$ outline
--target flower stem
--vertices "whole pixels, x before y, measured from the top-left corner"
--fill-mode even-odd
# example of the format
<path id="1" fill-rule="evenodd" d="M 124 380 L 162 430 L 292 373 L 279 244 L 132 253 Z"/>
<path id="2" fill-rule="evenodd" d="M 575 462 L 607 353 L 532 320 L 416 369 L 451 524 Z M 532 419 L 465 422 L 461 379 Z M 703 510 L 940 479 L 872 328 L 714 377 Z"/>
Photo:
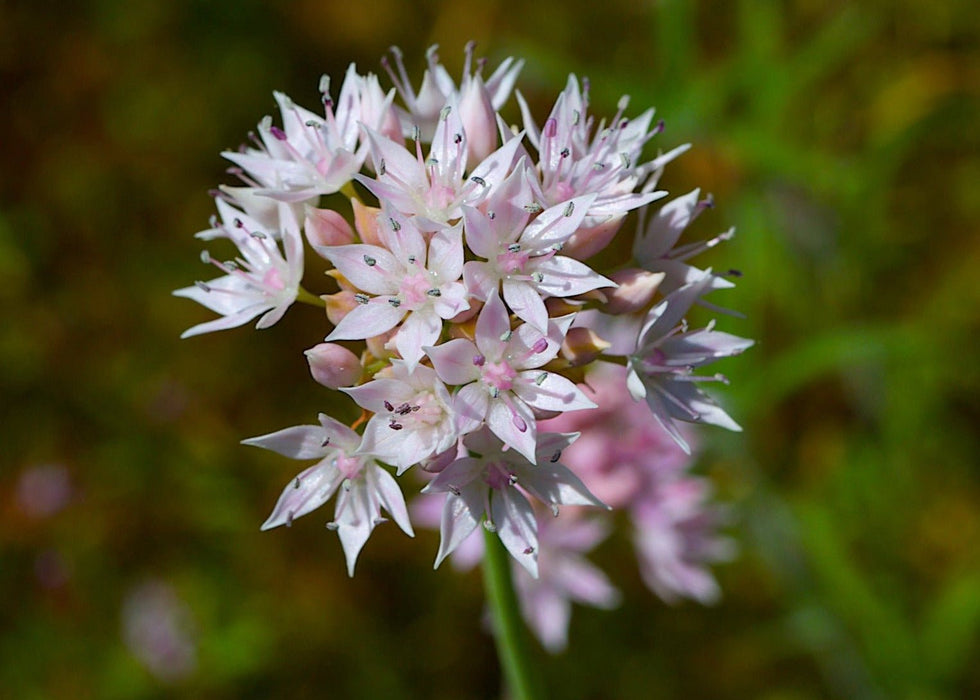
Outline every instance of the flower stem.
<path id="1" fill-rule="evenodd" d="M 485 529 L 485 553 L 483 569 L 488 602 L 492 619 L 497 652 L 510 691 L 514 700 L 536 700 L 544 697 L 539 677 L 532 673 L 530 651 L 527 634 L 519 613 L 518 604 L 511 579 L 509 555 L 496 534 Z"/>
<path id="2" fill-rule="evenodd" d="M 319 297 L 314 295 L 303 288 L 300 287 L 297 294 L 296 301 L 308 304 L 320 308 L 324 308 L 325 302 Z"/>

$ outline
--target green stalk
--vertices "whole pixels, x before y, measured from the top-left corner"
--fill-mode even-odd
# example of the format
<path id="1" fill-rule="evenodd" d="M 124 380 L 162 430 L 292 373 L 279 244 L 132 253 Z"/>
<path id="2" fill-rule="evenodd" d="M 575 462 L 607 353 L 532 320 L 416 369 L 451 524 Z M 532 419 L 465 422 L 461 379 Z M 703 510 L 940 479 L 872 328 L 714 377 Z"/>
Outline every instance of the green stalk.
<path id="1" fill-rule="evenodd" d="M 517 600 L 511 579 L 509 554 L 495 533 L 485 530 L 485 554 L 483 566 L 485 584 L 497 651 L 507 684 L 514 700 L 539 700 L 544 697 L 540 677 L 532 672 L 530 649 L 526 630 L 520 615 Z"/>
<path id="2" fill-rule="evenodd" d="M 303 288 L 300 287 L 297 294 L 296 301 L 304 303 L 321 308 L 325 308 L 325 302 L 319 297 L 314 295 Z"/>

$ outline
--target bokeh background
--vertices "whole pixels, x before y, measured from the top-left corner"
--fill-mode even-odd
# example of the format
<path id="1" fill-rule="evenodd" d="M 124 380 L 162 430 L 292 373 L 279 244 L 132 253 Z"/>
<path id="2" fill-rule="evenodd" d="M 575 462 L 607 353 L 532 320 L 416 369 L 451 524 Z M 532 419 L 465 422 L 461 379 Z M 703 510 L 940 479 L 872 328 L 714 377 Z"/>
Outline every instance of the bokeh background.
<path id="1" fill-rule="evenodd" d="M 330 513 L 310 515 L 289 530 L 257 531 L 297 464 L 238 444 L 239 439 L 313 419 L 330 397 L 309 379 L 301 350 L 317 342 L 325 324 L 314 309 L 294 307 L 272 331 L 240 329 L 179 342 L 179 333 L 209 313 L 169 292 L 203 275 L 194 238 L 213 210 L 206 190 L 230 179 L 218 151 L 241 143 L 280 89 L 313 108 L 321 72 L 339 77 L 350 60 L 371 71 L 390 44 L 399 44 L 417 77 L 430 42 L 457 76 L 464 43 L 472 37 L 493 63 L 510 54 L 527 59 L 519 87 L 545 111 L 571 70 L 592 80 L 594 112 L 610 115 L 621 93 L 632 95 L 632 115 L 654 104 L 669 127 L 656 143 L 696 147 L 669 167 L 662 185 L 677 195 L 701 185 L 719 204 L 697 222 L 696 238 L 736 225 L 739 235 L 707 262 L 744 272 L 724 303 L 747 313 L 723 328 L 759 340 L 757 347 L 721 368 L 733 379 L 724 399 L 746 431 L 739 435 L 707 433 L 698 467 L 733 505 L 740 558 L 717 569 L 726 596 L 717 606 L 664 605 L 643 589 L 624 538 L 607 542 L 594 556 L 624 592 L 623 606 L 612 612 L 576 609 L 567 654 L 536 657 L 555 698 L 980 698 L 980 478 L 978 474 L 980 297 L 980 14 L 971 0 L 562 2 L 499 0 L 379 2 L 221 0 L 12 2 L 0 4 L 0 689 L 2 698 L 490 698 L 501 693 L 492 640 L 481 630 L 482 592 L 478 575 L 430 570 L 438 539 L 426 531 L 410 542 L 392 526 L 378 528 L 350 581 L 336 537 L 322 529 Z"/>

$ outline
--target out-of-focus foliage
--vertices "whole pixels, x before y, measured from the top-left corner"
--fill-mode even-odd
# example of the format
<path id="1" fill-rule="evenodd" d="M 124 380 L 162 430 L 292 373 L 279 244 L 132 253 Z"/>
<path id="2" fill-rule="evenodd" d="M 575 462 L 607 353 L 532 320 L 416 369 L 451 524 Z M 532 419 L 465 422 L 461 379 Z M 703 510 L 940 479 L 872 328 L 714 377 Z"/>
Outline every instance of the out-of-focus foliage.
<path id="1" fill-rule="evenodd" d="M 280 88 L 312 107 L 322 71 L 338 77 L 351 59 L 367 70 L 393 42 L 421 69 L 424 46 L 439 41 L 446 64 L 460 66 L 462 44 L 474 37 L 489 56 L 524 55 L 523 93 L 544 110 L 570 71 L 590 76 L 596 113 L 611 114 L 620 93 L 632 94 L 632 114 L 654 103 L 668 127 L 659 144 L 695 143 L 662 183 L 676 195 L 701 185 L 720 205 L 696 224 L 705 237 L 734 223 L 740 232 L 719 258 L 744 273 L 730 305 L 746 312 L 747 320 L 721 319 L 722 328 L 760 341 L 727 370 L 733 382 L 726 396 L 745 433 L 711 436 L 701 464 L 733 503 L 742 556 L 719 571 L 726 597 L 716 608 L 666 607 L 645 592 L 629 560 L 629 543 L 613 540 L 596 557 L 624 590 L 624 606 L 616 612 L 575 611 L 568 654 L 539 661 L 556 698 L 951 698 L 980 696 L 980 499 L 977 341 L 980 337 L 980 16 L 973 2 L 761 0 L 570 3 L 493 0 L 411 3 L 89 0 L 77 3 L 13 2 L 0 7 L 0 159 L 0 392 L 0 696 L 15 698 L 478 698 L 498 694 L 499 682 L 491 641 L 482 631 L 480 579 L 431 569 L 437 536 L 423 532 L 411 543 L 389 525 L 370 540 L 353 581 L 346 578 L 340 546 L 316 513 L 279 532 L 257 532 L 294 463 L 237 445 L 241 438 L 312 420 L 320 409 L 353 419 L 349 403 L 335 406 L 308 376 L 302 353 L 324 326 L 315 309 L 295 308 L 271 331 L 241 329 L 180 342 L 176 336 L 207 313 L 168 293 L 202 275 L 193 234 L 212 213 L 207 188 L 231 181 L 217 152 L 241 142 Z"/>

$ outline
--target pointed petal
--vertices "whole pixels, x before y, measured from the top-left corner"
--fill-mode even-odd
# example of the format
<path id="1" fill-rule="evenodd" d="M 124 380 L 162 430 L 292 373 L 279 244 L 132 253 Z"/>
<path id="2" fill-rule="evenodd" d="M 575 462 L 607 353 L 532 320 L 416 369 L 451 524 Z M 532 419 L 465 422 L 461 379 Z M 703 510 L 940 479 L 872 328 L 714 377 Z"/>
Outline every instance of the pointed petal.
<path id="1" fill-rule="evenodd" d="M 572 505 L 608 507 L 592 494 L 580 479 L 569 469 L 557 461 L 540 461 L 537 465 L 520 470 L 518 483 L 536 498 L 549 505 Z"/>
<path id="2" fill-rule="evenodd" d="M 402 267 L 390 252 L 378 246 L 362 244 L 351 244 L 339 246 L 315 246 L 316 250 L 333 264 L 336 269 L 356 288 L 373 295 L 395 294 L 398 290 L 397 279 L 404 274 Z"/>
<path id="3" fill-rule="evenodd" d="M 382 297 L 374 297 L 366 304 L 359 304 L 344 316 L 331 333 L 325 338 L 325 342 L 331 342 L 335 340 L 355 340 L 369 338 L 380 335 L 394 328 L 405 315 L 405 309 L 395 307 Z"/>
<path id="4" fill-rule="evenodd" d="M 536 287 L 529 282 L 504 278 L 503 284 L 503 296 L 513 313 L 543 333 L 547 332 L 548 322 L 548 311 Z"/>
<path id="5" fill-rule="evenodd" d="M 442 514 L 440 526 L 440 545 L 435 562 L 434 568 L 438 568 L 442 561 L 450 554 L 477 528 L 482 510 L 482 499 L 478 491 L 474 489 L 460 490 L 460 495 L 451 494 L 447 495 Z"/>
<path id="6" fill-rule="evenodd" d="M 535 459 L 536 436 L 536 422 L 533 414 L 526 404 L 519 400 L 511 400 L 512 409 L 505 404 L 501 398 L 490 401 L 486 422 L 491 431 L 502 441 L 511 448 L 516 450 L 531 462 Z"/>
<path id="7" fill-rule="evenodd" d="M 269 517 L 260 528 L 264 531 L 284 524 L 288 526 L 293 520 L 314 510 L 329 500 L 342 480 L 340 472 L 326 461 L 324 461 L 305 470 L 287 484 Z"/>
<path id="8" fill-rule="evenodd" d="M 471 341 L 463 339 L 455 339 L 434 347 L 431 346 L 424 348 L 426 355 L 431 359 L 433 367 L 438 375 L 448 385 L 465 385 L 480 378 L 480 372 L 473 360 L 479 355 L 479 350 Z"/>
<path id="9" fill-rule="evenodd" d="M 563 412 L 595 408 L 597 405 L 586 396 L 583 391 L 567 378 L 553 372 L 543 372 L 535 370 L 520 373 L 521 381 L 515 382 L 514 393 L 522 400 L 529 405 L 542 410 Z"/>
<path id="10" fill-rule="evenodd" d="M 291 427 L 264 435 L 242 440 L 242 444 L 258 447 L 269 450 L 293 459 L 320 459 L 334 449 L 328 446 L 330 435 L 322 426 L 305 425 Z"/>
<path id="11" fill-rule="evenodd" d="M 513 558 L 526 569 L 535 579 L 538 575 L 537 563 L 538 553 L 537 523 L 532 506 L 516 489 L 506 488 L 493 491 L 491 503 L 492 518 L 498 536 Z"/>

